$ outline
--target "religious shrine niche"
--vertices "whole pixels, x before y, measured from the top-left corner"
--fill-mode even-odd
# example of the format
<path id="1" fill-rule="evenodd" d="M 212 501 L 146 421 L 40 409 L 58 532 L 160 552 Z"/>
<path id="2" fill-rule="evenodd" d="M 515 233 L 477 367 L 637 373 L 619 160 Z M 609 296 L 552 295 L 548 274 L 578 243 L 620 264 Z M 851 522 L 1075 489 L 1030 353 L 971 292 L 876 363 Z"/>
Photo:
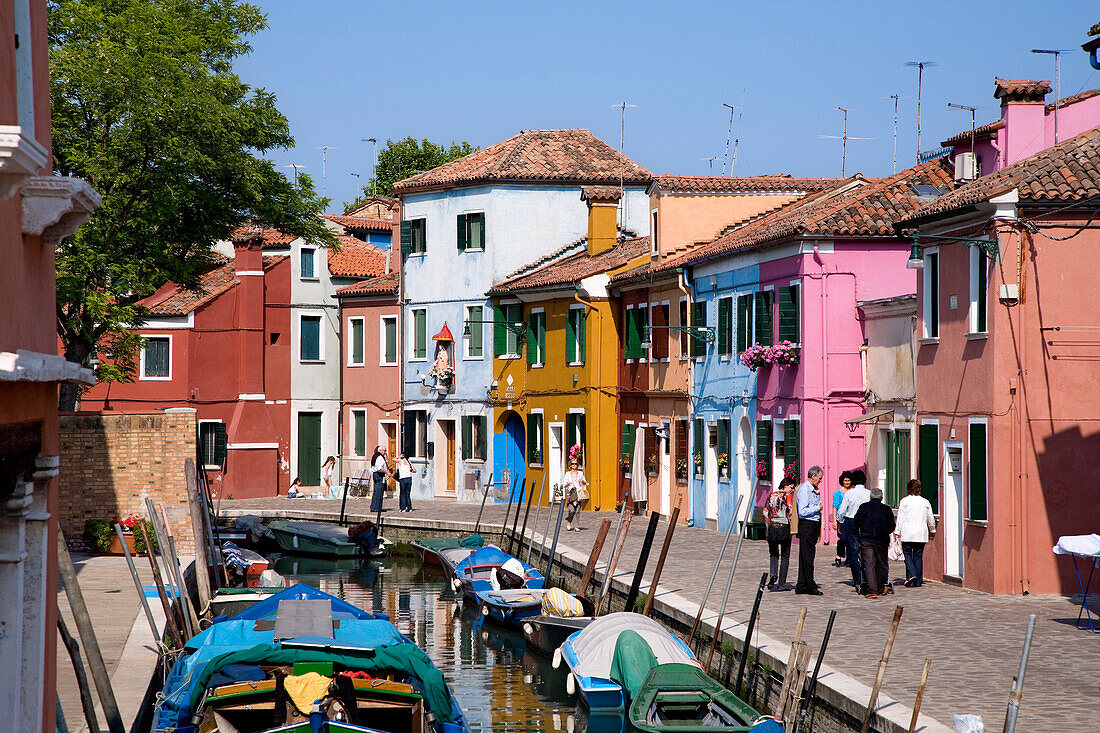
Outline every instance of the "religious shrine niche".
<path id="1" fill-rule="evenodd" d="M 453 392 L 455 371 L 454 366 L 454 339 L 445 321 L 440 331 L 432 337 L 436 344 L 435 353 L 435 359 L 429 375 L 436 380 L 436 389 L 441 393 L 448 393 Z"/>

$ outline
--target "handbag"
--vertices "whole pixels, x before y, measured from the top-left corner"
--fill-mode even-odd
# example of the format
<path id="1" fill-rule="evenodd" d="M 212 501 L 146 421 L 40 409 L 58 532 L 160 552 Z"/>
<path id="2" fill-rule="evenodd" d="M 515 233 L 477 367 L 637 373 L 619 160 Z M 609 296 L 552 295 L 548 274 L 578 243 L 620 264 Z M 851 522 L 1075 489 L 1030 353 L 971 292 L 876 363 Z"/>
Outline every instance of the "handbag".
<path id="1" fill-rule="evenodd" d="M 904 557 L 899 536 L 892 533 L 887 555 L 889 561 L 898 562 L 903 561 Z"/>

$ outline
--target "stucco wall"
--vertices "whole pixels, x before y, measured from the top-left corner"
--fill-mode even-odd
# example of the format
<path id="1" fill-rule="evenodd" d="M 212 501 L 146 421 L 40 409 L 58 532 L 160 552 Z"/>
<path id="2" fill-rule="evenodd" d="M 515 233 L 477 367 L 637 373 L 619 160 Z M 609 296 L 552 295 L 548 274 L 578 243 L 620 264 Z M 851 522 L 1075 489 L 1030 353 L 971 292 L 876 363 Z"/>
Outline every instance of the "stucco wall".
<path id="1" fill-rule="evenodd" d="M 649 198 L 650 208 L 658 208 L 658 246 L 662 252 L 699 242 L 708 242 L 714 239 L 725 227 L 748 219 L 797 199 L 799 195 L 789 194 L 714 194 L 660 193 L 654 191 Z"/>

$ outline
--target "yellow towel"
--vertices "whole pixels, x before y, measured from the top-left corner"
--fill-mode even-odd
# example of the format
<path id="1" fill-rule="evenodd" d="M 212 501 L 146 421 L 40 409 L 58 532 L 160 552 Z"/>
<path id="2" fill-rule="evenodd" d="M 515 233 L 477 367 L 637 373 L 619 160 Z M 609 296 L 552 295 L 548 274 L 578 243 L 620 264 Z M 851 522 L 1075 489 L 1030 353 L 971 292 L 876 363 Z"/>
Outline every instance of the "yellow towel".
<path id="1" fill-rule="evenodd" d="M 584 611 L 583 605 L 574 597 L 559 588 L 553 588 L 544 593 L 542 604 L 542 615 L 568 618 L 582 616 Z"/>
<path id="2" fill-rule="evenodd" d="M 288 695 L 298 710 L 307 715 L 311 712 L 312 704 L 316 701 L 322 699 L 327 695 L 332 681 L 330 677 L 323 676 L 315 672 L 311 672 L 298 676 L 286 676 L 284 686 Z"/>

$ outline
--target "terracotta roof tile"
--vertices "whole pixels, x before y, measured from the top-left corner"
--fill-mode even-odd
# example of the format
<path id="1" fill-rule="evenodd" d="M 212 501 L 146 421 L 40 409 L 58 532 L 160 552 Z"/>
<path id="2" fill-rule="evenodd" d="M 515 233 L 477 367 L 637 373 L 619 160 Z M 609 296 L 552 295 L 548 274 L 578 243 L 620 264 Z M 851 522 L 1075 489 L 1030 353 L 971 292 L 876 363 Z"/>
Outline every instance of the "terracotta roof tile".
<path id="1" fill-rule="evenodd" d="M 1041 97 L 1051 92 L 1050 80 L 1010 80 L 995 78 L 996 89 L 994 97 L 998 99 L 1009 96 L 1032 96 Z"/>
<path id="2" fill-rule="evenodd" d="M 392 230 L 393 224 L 392 219 L 381 219 L 377 218 L 346 215 L 330 215 L 326 214 L 325 218 L 349 230 L 360 231 L 388 232 Z"/>
<path id="3" fill-rule="evenodd" d="M 582 188 L 581 197 L 582 200 L 593 200 L 616 201 L 621 200 L 622 190 L 617 186 L 586 186 Z"/>
<path id="4" fill-rule="evenodd" d="M 702 176 L 672 175 L 662 174 L 654 176 L 653 186 L 667 192 L 707 192 L 724 193 L 793 192 L 804 193 L 823 190 L 833 187 L 842 179 L 822 178 L 795 178 L 788 174 L 776 174 L 748 177 Z"/>
<path id="5" fill-rule="evenodd" d="M 395 183 L 394 190 L 401 193 L 449 186 L 478 184 L 499 181 L 549 181 L 588 184 L 618 184 L 621 173 L 624 183 L 634 185 L 647 183 L 651 178 L 649 171 L 595 136 L 588 129 L 527 130 L 515 136 L 433 169 Z"/>
<path id="6" fill-rule="evenodd" d="M 395 295 L 398 291 L 398 275 L 395 271 L 383 275 L 339 288 L 335 291 L 336 297 Z"/>
<path id="7" fill-rule="evenodd" d="M 248 226 L 243 226 L 234 231 L 230 237 L 231 241 L 237 241 L 257 235 L 263 238 L 263 247 L 280 246 L 286 246 L 298 238 L 293 235 L 284 233 L 274 229 L 270 229 Z"/>
<path id="8" fill-rule="evenodd" d="M 372 194 L 367 196 L 359 205 L 349 210 L 345 211 L 344 215 L 349 216 L 354 216 L 358 213 L 368 208 L 376 203 L 383 203 L 393 208 L 398 204 L 398 199 L 380 194 Z"/>
<path id="9" fill-rule="evenodd" d="M 1091 98 L 1100 95 L 1100 88 L 1083 91 L 1056 101 L 1059 109 L 1063 109 L 1068 106 Z M 1051 102 L 1045 106 L 1046 112 L 1052 112 L 1055 106 L 1055 102 Z"/>
<path id="10" fill-rule="evenodd" d="M 1021 200 L 1076 201 L 1100 195 L 1100 126 L 1061 142 L 1034 155 L 960 187 L 924 205 L 911 215 L 901 220 L 902 223 L 969 206 L 1017 189 Z"/>
<path id="11" fill-rule="evenodd" d="M 590 256 L 586 250 L 555 260 L 516 277 L 505 280 L 495 285 L 489 290 L 489 294 L 501 294 L 523 291 L 560 288 L 573 285 L 590 276 L 616 269 L 646 254 L 649 250 L 649 237 L 645 236 L 622 240 L 606 251 Z"/>
<path id="12" fill-rule="evenodd" d="M 995 136 L 996 131 L 1004 128 L 1005 124 L 1004 120 L 999 120 L 977 127 L 973 130 L 974 141 L 981 141 Z M 972 131 L 967 129 L 940 142 L 942 146 L 949 146 L 967 144 L 970 142 Z"/>
<path id="13" fill-rule="evenodd" d="M 363 242 L 348 235 L 337 235 L 341 245 L 339 251 L 329 251 L 328 256 L 328 267 L 331 275 L 337 277 L 355 277 L 359 278 L 372 277 L 384 274 L 387 249 Z"/>
<path id="14" fill-rule="evenodd" d="M 224 259 L 201 277 L 195 289 L 190 289 L 175 283 L 170 283 L 159 292 L 141 301 L 140 304 L 148 308 L 151 315 L 158 316 L 175 316 L 186 315 L 216 298 L 236 286 L 239 282 L 234 273 L 235 269 L 233 260 Z M 274 266 L 287 259 L 287 255 L 263 256 L 265 273 L 270 271 Z"/>
<path id="15" fill-rule="evenodd" d="M 1089 29 L 1088 34 L 1090 37 L 1100 35 L 1100 23 L 1096 23 Z"/>

